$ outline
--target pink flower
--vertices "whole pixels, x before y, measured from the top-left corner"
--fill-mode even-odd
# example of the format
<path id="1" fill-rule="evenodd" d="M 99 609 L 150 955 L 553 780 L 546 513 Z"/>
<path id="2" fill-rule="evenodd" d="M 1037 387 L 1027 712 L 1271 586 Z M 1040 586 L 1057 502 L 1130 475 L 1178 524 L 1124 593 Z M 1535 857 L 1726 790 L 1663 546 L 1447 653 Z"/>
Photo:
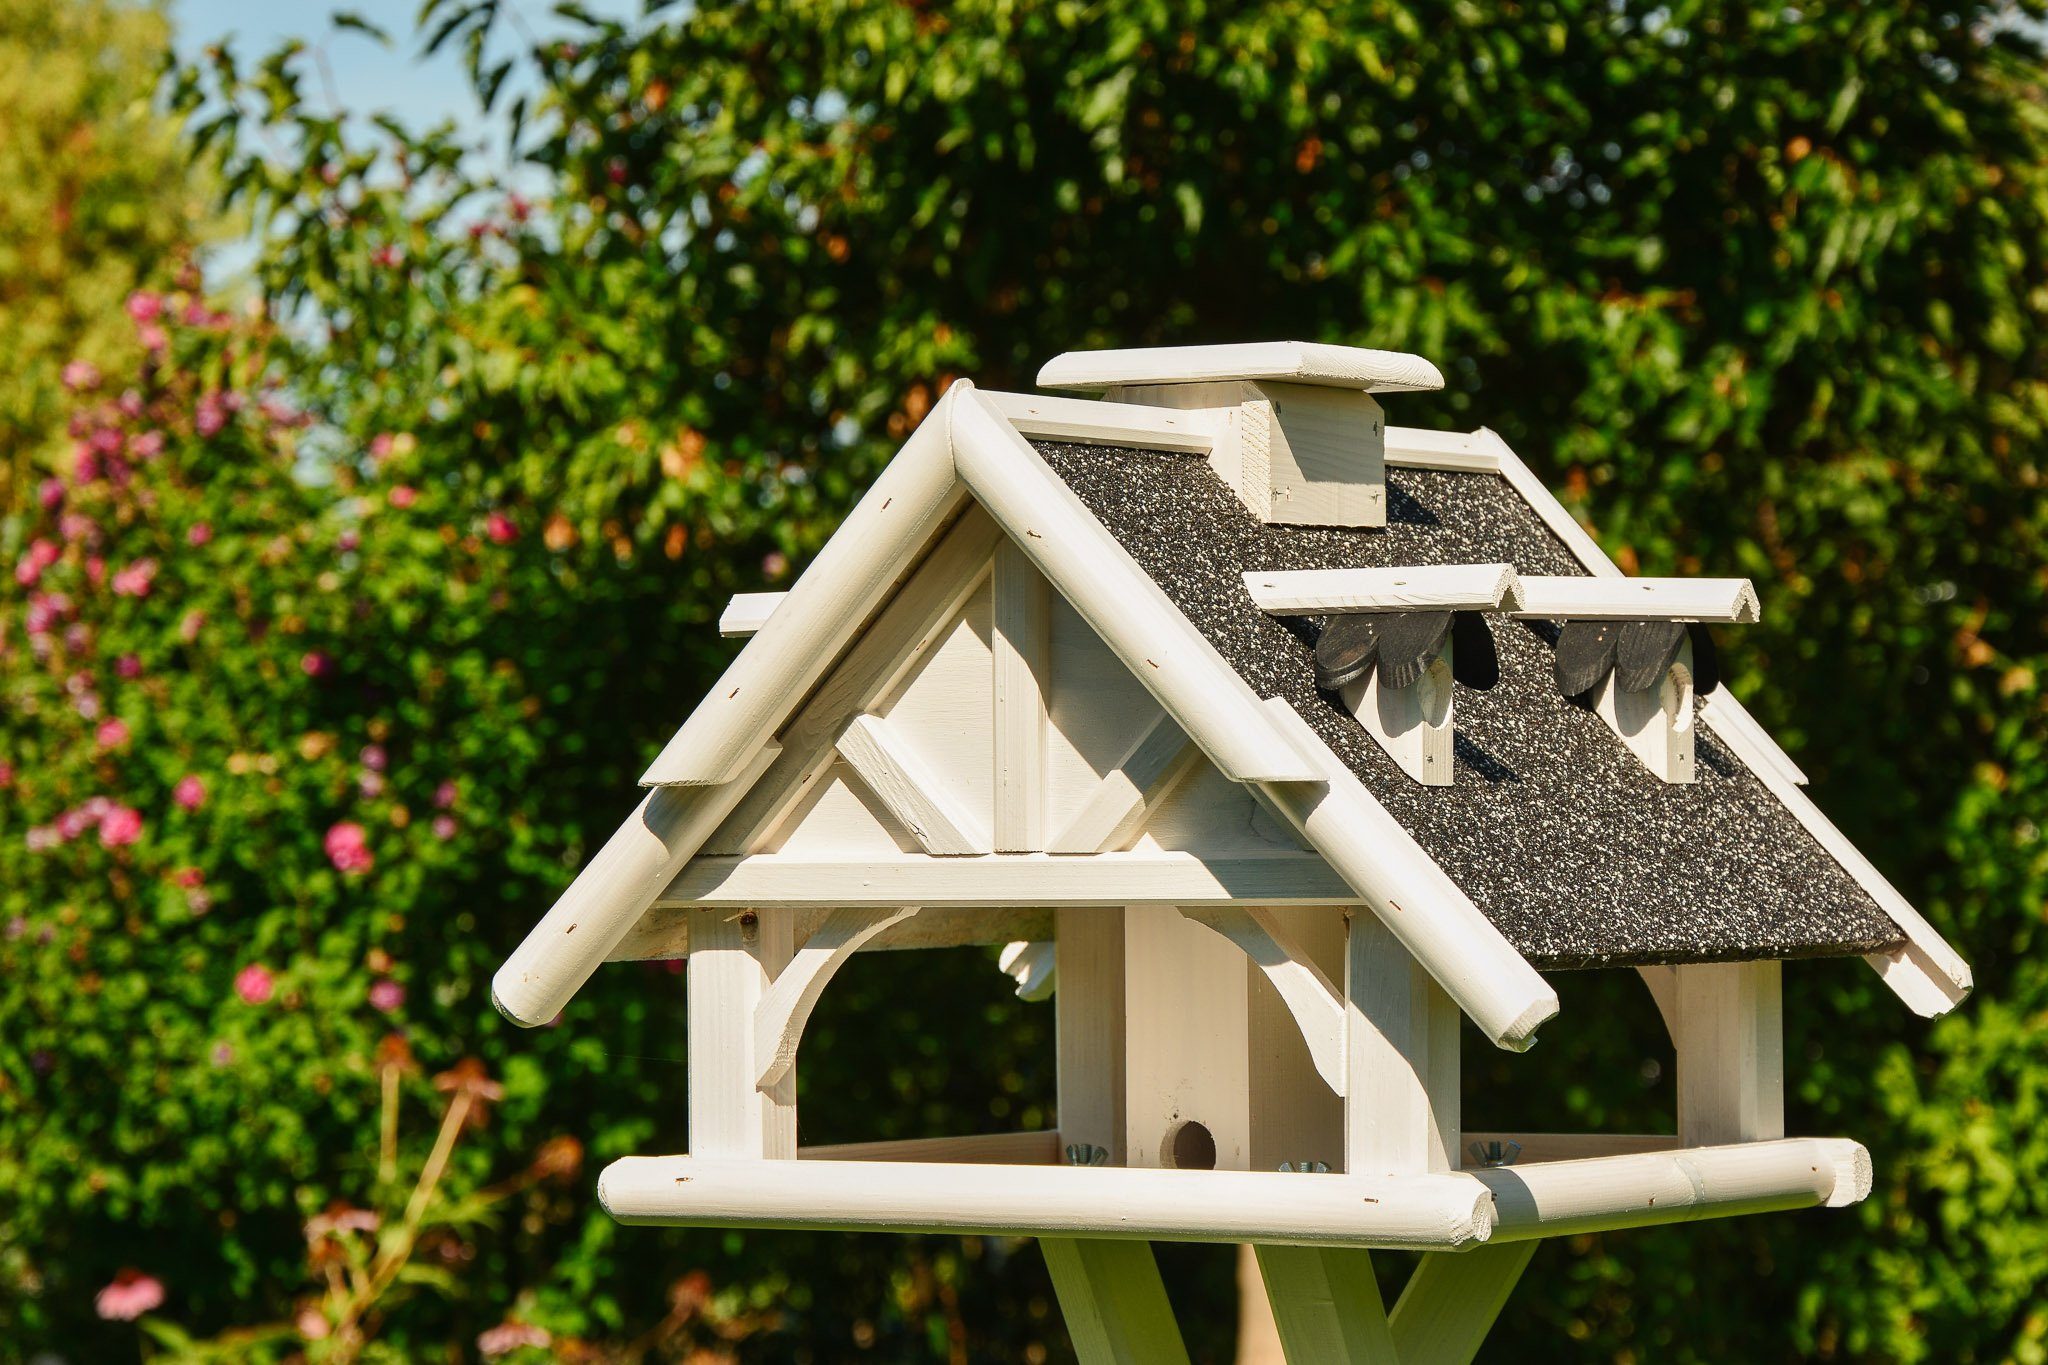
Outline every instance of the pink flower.
<path id="1" fill-rule="evenodd" d="M 771 580 L 779 579 L 787 573 L 789 566 L 788 557 L 776 550 L 763 557 L 762 566 L 764 575 Z"/>
<path id="2" fill-rule="evenodd" d="M 458 795 L 456 784 L 452 781 L 444 781 L 437 786 L 433 799 L 434 804 L 437 808 L 445 810 L 450 809 L 455 805 Z"/>
<path id="3" fill-rule="evenodd" d="M 389 495 L 389 502 L 394 508 L 403 509 L 411 507 L 416 499 L 416 492 L 412 487 L 405 485 L 400 485 L 393 488 Z"/>
<path id="4" fill-rule="evenodd" d="M 386 751 L 381 745 L 372 744 L 366 746 L 360 751 L 359 758 L 363 766 L 373 772 L 386 772 L 388 759 Z"/>
<path id="5" fill-rule="evenodd" d="M 402 264 L 404 258 L 402 250 L 394 245 L 387 245 L 376 250 L 371 257 L 373 264 L 385 268 L 395 268 Z"/>
<path id="6" fill-rule="evenodd" d="M 14 766 L 11 762 L 0 761 L 0 791 L 12 786 L 16 775 Z"/>
<path id="7" fill-rule="evenodd" d="M 482 1332 L 477 1339 L 478 1349 L 486 1358 L 496 1359 L 525 1347 L 544 1348 L 551 1344 L 551 1335 L 544 1329 L 527 1324 L 507 1322 Z"/>
<path id="8" fill-rule="evenodd" d="M 352 552 L 358 549 L 360 544 L 360 537 L 357 531 L 351 529 L 342 532 L 338 538 L 338 548 L 345 553 Z"/>
<path id="9" fill-rule="evenodd" d="M 94 431 L 90 439 L 92 448 L 98 454 L 104 456 L 114 456 L 121 453 L 124 443 L 120 429 L 113 427 L 102 427 Z"/>
<path id="10" fill-rule="evenodd" d="M 329 829 L 324 840 L 325 852 L 336 869 L 346 874 L 366 872 L 374 866 L 374 856 L 367 846 L 365 831 L 361 825 L 353 822 L 338 822 Z"/>
<path id="11" fill-rule="evenodd" d="M 205 545 L 211 541 L 213 533 L 210 524 L 205 522 L 199 522 L 189 528 L 186 537 L 189 544 L 195 547 Z"/>
<path id="12" fill-rule="evenodd" d="M 133 1321 L 163 1305 L 165 1293 L 162 1283 L 153 1277 L 131 1268 L 120 1270 L 112 1283 L 101 1289 L 95 1297 L 95 1310 L 102 1319 L 113 1321 Z"/>
<path id="13" fill-rule="evenodd" d="M 101 383 L 101 373 L 95 365 L 81 359 L 75 359 L 64 366 L 61 375 L 62 384 L 74 391 L 83 391 L 95 388 Z"/>
<path id="14" fill-rule="evenodd" d="M 169 338 L 164 328 L 157 323 L 142 324 L 138 329 L 138 339 L 145 349 L 152 352 L 160 352 L 168 346 Z"/>
<path id="15" fill-rule="evenodd" d="M 130 440 L 128 446 L 129 453 L 138 460 L 145 461 L 153 459 L 162 453 L 166 444 L 164 434 L 160 431 L 151 430 L 137 435 Z"/>
<path id="16" fill-rule="evenodd" d="M 274 994 L 275 980 L 271 972 L 261 964 L 252 963 L 242 968 L 234 978 L 234 990 L 241 1000 L 252 1005 L 260 1005 L 269 1001 Z"/>
<path id="17" fill-rule="evenodd" d="M 374 1008 L 387 1013 L 395 1012 L 403 1005 L 405 997 L 404 989 L 400 984 L 387 978 L 380 978 L 371 985 L 368 991 L 368 1001 Z"/>
<path id="18" fill-rule="evenodd" d="M 194 417 L 194 429 L 201 438 L 209 438 L 219 433 L 226 425 L 229 413 L 227 403 L 220 395 L 210 393 L 201 398 L 195 408 Z"/>
<path id="19" fill-rule="evenodd" d="M 98 725 L 96 732 L 96 740 L 100 747 L 106 749 L 118 748 L 126 743 L 130 736 L 129 727 L 118 718 L 111 718 Z"/>
<path id="20" fill-rule="evenodd" d="M 56 543 L 44 538 L 38 538 L 32 542 L 18 564 L 15 575 L 18 583 L 25 587 L 35 586 L 43 572 L 61 557 L 62 551 Z"/>
<path id="21" fill-rule="evenodd" d="M 227 1066 L 233 1062 L 235 1054 L 232 1046 L 224 1041 L 215 1045 L 211 1053 L 211 1060 L 217 1066 Z"/>
<path id="22" fill-rule="evenodd" d="M 334 665 L 332 657 L 323 651 L 313 650 L 303 655 L 300 662 L 302 670 L 308 677 L 318 679 L 331 674 Z"/>
<path id="23" fill-rule="evenodd" d="M 47 634 L 53 630 L 61 619 L 70 609 L 70 600 L 61 594 L 44 593 L 31 597 L 26 616 L 27 629 L 32 634 Z"/>
<path id="24" fill-rule="evenodd" d="M 136 291 L 129 296 L 126 302 L 126 312 L 136 323 L 146 323 L 153 322 L 161 316 L 164 310 L 163 301 L 160 295 L 147 291 Z"/>
<path id="25" fill-rule="evenodd" d="M 180 869 L 173 875 L 173 880 L 176 885 L 185 888 L 196 888 L 203 884 L 204 875 L 202 870 L 197 867 L 188 866 Z"/>
<path id="26" fill-rule="evenodd" d="M 494 543 L 502 545 L 511 543 L 517 539 L 518 531 L 511 519 L 501 512 L 492 511 L 487 518 L 487 536 Z"/>
<path id="27" fill-rule="evenodd" d="M 373 437 L 369 444 L 369 454 L 373 460 L 382 460 L 388 458 L 393 451 L 394 439 L 391 433 L 380 433 Z"/>
<path id="28" fill-rule="evenodd" d="M 60 506 L 65 496 L 65 484 L 59 479 L 54 477 L 44 478 L 39 487 L 39 502 L 45 511 L 54 510 Z"/>
<path id="29" fill-rule="evenodd" d="M 101 819 L 99 825 L 100 841 L 104 847 L 113 848 L 134 844 L 140 837 L 143 830 L 143 821 L 139 812 L 130 807 L 115 805 Z"/>
<path id="30" fill-rule="evenodd" d="M 431 824 L 432 831 L 436 838 L 444 842 L 453 838 L 457 832 L 458 828 L 457 822 L 453 817 L 446 814 L 440 814 L 435 817 Z"/>
<path id="31" fill-rule="evenodd" d="M 137 561 L 115 573 L 112 582 L 112 590 L 117 595 L 123 596 L 144 597 L 148 595 L 158 568 L 155 560 L 146 558 Z"/>
<path id="32" fill-rule="evenodd" d="M 198 776 L 188 774 L 180 779 L 174 789 L 173 798 L 177 805 L 188 811 L 197 810 L 204 802 L 206 794 L 204 784 Z"/>
<path id="33" fill-rule="evenodd" d="M 181 639 L 188 643 L 196 641 L 206 621 L 206 614 L 202 611 L 194 610 L 189 612 L 180 620 L 179 631 Z"/>
<path id="34" fill-rule="evenodd" d="M 115 670 L 118 677 L 130 680 L 137 678 L 142 674 L 142 664 L 138 655 L 131 653 L 120 656 L 116 661 Z"/>

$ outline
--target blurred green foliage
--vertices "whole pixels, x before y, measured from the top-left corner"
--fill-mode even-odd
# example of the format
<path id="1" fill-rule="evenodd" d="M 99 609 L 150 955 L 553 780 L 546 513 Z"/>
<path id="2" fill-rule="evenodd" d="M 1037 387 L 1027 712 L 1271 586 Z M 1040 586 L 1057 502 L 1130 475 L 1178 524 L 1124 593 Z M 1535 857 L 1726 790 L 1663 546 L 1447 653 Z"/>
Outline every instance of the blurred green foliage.
<path id="1" fill-rule="evenodd" d="M 0 1319 L 11 1342 L 132 1339 L 91 1319 L 91 1293 L 127 1265 L 164 1279 L 167 1317 L 199 1331 L 283 1316 L 308 1289 L 304 1219 L 378 1189 L 379 1041 L 400 1029 L 429 1071 L 478 1057 L 506 1095 L 450 1166 L 451 1199 L 481 1190 L 572 1134 L 593 1159 L 682 1146 L 680 982 L 658 969 L 609 968 L 554 1029 L 514 1036 L 487 1008 L 488 973 L 631 802 L 633 775 L 727 657 L 711 622 L 729 591 L 783 584 L 952 376 L 1021 388 L 1044 357 L 1077 346 L 1299 337 L 1421 351 L 1445 367 L 1447 392 L 1404 400 L 1399 421 L 1498 428 L 1635 571 L 1750 573 L 1770 609 L 1731 651 L 1731 683 L 1813 774 L 1817 799 L 1976 964 L 1979 994 L 1936 1025 L 1911 1017 L 1861 964 L 1800 964 L 1787 974 L 1791 1126 L 1866 1140 L 1879 1186 L 1859 1209 L 1570 1240 L 1545 1247 L 1495 1335 L 1500 1359 L 1989 1361 L 2048 1357 L 2043 892 L 2048 883 L 2042 451 L 2048 215 L 2038 5 L 1941 6 L 1000 3 L 665 6 L 535 47 L 496 0 L 427 0 L 421 39 L 454 46 L 520 148 L 521 197 L 444 130 L 422 133 L 326 108 L 296 46 L 249 64 L 222 50 L 171 81 L 195 151 L 264 234 L 258 284 L 283 333 L 206 315 L 81 401 L 81 442 L 110 426 L 126 477 L 69 475 L 60 505 L 0 525 L 9 563 L 59 547 L 0 634 L 8 792 L 0 805 L 0 974 L 11 1038 L 0 1054 Z M 440 1243 L 456 1273 L 389 1307 L 376 1339 L 403 1355 L 517 1320 L 606 1359 L 661 1322 L 660 1354 L 710 1340 L 759 1359 L 1039 1358 L 1065 1350 L 1035 1253 L 1012 1243 L 618 1231 L 595 1210 L 587 1184 L 534 1184 L 519 1214 L 461 1224 Z M 1031 1126 L 1049 1120 L 1048 1023 L 975 954 L 858 961 L 805 1042 L 805 1141 Z M 1468 1050 L 1468 1110 L 1482 1126 L 1669 1123 L 1668 1048 L 1630 975 L 1564 979 L 1565 1012 L 1529 1058 Z M 1175 1251 L 1167 1262 L 1198 1359 L 1229 1354 L 1228 1258 Z M 276 977 L 260 1005 L 236 988 L 252 963 Z M 314 421 L 262 409 L 270 380 Z M 210 435 L 199 414 L 232 393 L 242 404 Z M 399 1141 L 415 1170 L 431 1134 L 420 1122 Z M 146 558 L 145 595 L 111 587 Z"/>

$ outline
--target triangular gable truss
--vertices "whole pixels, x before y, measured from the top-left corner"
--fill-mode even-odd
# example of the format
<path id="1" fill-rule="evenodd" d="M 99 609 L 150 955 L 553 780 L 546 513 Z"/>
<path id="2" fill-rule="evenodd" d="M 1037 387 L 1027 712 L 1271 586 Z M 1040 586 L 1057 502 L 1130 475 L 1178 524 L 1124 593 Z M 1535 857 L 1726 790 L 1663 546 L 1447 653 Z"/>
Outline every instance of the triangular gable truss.
<path id="1" fill-rule="evenodd" d="M 1199 414 L 1091 401 L 979 392 L 963 381 L 953 386 L 642 779 L 655 788 L 498 972 L 492 996 L 504 1014 L 527 1026 L 550 1020 L 657 903 L 829 905 L 820 962 L 896 925 L 881 912 L 905 906 L 1112 904 L 1132 901 L 1285 903 L 1287 890 L 1259 869 L 1234 886 L 1232 869 L 1187 856 L 1178 882 L 1151 864 L 1117 876 L 1117 854 L 1075 861 L 1021 850 L 1111 848 L 1131 835 L 1163 788 L 1187 769 L 1189 745 L 1293 826 L 1322 859 L 1300 858 L 1299 900 L 1364 902 L 1497 1045 L 1520 1051 L 1558 1007 L 1549 987 L 1284 701 L 1262 702 L 1050 469 L 1024 435 L 1198 451 L 1214 438 Z M 993 574 L 1041 575 L 1157 701 L 1163 720 L 1135 738 L 1085 808 L 1058 830 L 1032 828 L 1036 803 L 999 775 L 992 810 L 948 809 L 941 783 L 869 708 L 900 685 Z M 815 900 L 750 853 L 831 775 L 848 773 L 920 854 L 868 870 L 866 883 L 816 880 Z M 1797 769 L 1752 751 L 1773 744 L 1734 721 L 1715 727 L 1908 932 L 1907 950 L 1872 963 L 1916 1010 L 1937 1013 L 1968 990 L 1968 968 L 1797 791 Z M 1496 435 L 1444 438 L 1409 461 L 1504 475 L 1593 573 L 1619 573 Z M 987 625 L 996 673 L 1011 691 L 1042 686 L 1043 610 L 1009 591 Z M 1032 708 L 997 707 L 996 772 L 1043 766 L 1025 756 L 1045 738 L 1017 720 Z"/>

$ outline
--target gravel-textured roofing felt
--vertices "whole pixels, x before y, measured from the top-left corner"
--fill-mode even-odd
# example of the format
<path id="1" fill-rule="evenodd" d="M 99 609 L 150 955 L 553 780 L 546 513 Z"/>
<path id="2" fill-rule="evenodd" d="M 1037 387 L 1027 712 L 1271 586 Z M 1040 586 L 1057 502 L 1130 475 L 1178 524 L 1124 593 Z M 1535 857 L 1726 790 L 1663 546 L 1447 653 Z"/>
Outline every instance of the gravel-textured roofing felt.
<path id="1" fill-rule="evenodd" d="M 1678 786 L 1655 779 L 1595 714 L 1559 695 L 1552 675 L 1556 626 L 1492 615 L 1502 676 L 1493 690 L 1455 692 L 1455 776 L 1450 787 L 1425 787 L 1405 775 L 1333 696 L 1317 691 L 1313 678 L 1314 621 L 1267 617 L 1241 584 L 1243 571 L 1510 561 L 1523 574 L 1579 574 L 1585 571 L 1505 481 L 1493 474 L 1390 468 L 1385 530 L 1266 526 L 1255 519 L 1201 457 L 1035 442 L 1059 475 L 1261 696 L 1284 696 L 1518 949 L 1537 966 L 1556 968 L 1838 955 L 1895 948 L 1904 938 L 1890 919 L 1704 724 L 1696 733 L 1696 783 Z"/>

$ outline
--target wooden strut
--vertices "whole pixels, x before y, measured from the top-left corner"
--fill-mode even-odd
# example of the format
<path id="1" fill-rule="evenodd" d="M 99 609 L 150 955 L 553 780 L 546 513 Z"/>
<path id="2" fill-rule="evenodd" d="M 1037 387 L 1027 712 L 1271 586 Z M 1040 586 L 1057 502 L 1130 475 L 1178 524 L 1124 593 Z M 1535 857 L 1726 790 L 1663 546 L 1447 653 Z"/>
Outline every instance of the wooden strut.
<path id="1" fill-rule="evenodd" d="M 779 973 L 762 996 L 754 1011 L 755 1057 L 761 1061 L 755 1087 L 766 1092 L 792 1069 L 805 1024 L 833 974 L 866 942 L 889 927 L 918 913 L 916 906 L 887 909 L 843 909 L 830 913 Z"/>

